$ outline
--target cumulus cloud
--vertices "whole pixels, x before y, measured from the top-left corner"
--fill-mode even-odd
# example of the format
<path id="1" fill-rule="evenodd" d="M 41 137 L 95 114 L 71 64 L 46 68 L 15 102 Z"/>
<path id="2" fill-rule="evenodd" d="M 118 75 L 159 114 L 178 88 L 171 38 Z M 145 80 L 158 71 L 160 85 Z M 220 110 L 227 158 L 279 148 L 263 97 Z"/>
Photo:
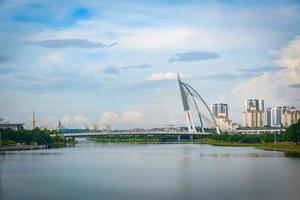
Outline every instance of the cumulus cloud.
<path id="1" fill-rule="evenodd" d="M 131 127 L 132 128 L 138 127 L 144 123 L 144 115 L 143 113 L 136 110 L 131 109 L 124 112 L 119 113 L 111 112 L 104 112 L 101 116 L 98 121 L 101 124 L 108 124 L 113 126 L 114 127 L 127 128 Z M 91 126 L 90 125 L 94 124 L 94 122 L 88 118 L 84 116 L 80 115 L 65 115 L 60 120 L 63 125 L 64 126 L 68 128 L 74 128 L 85 127 L 85 125 Z M 53 116 L 39 116 L 37 122 L 39 127 L 44 128 L 51 129 L 55 129 L 57 128 L 59 119 L 57 117 Z M 31 117 L 32 116 L 28 117 L 28 122 L 31 122 Z"/>
<path id="2" fill-rule="evenodd" d="M 300 82 L 300 38 L 297 38 L 292 41 L 284 48 L 277 52 L 279 59 L 274 62 L 280 67 L 285 68 L 285 70 L 275 71 L 269 71 L 265 72 L 246 81 L 242 82 L 229 93 L 225 93 L 221 96 L 219 98 L 220 101 L 230 102 L 231 109 L 231 113 L 235 113 L 234 118 L 240 122 L 242 110 L 243 110 L 243 103 L 246 99 L 251 98 L 261 98 L 265 100 L 265 106 L 288 105 L 293 105 L 299 108 L 300 104 L 299 100 L 295 99 L 295 88 L 297 88 Z"/>
<path id="3" fill-rule="evenodd" d="M 48 116 L 38 116 L 38 118 L 37 123 L 40 128 L 44 129 L 44 128 L 52 130 L 52 129 L 56 129 L 58 126 L 58 119 L 54 116 L 50 116 L 46 115 Z M 32 116 L 30 116 L 28 121 L 31 122 L 32 118 Z"/>
<path id="4" fill-rule="evenodd" d="M 123 122 L 128 123 L 130 123 L 139 124 L 143 122 L 144 116 L 143 114 L 137 111 L 133 110 L 129 110 L 125 112 L 124 112 L 121 117 Z"/>
<path id="5" fill-rule="evenodd" d="M 75 126 L 77 127 L 83 125 L 90 124 L 90 120 L 87 118 L 81 115 L 65 115 L 61 120 L 62 124 L 66 126 Z"/>
<path id="6" fill-rule="evenodd" d="M 135 110 L 128 110 L 122 113 L 106 112 L 102 114 L 99 120 L 100 123 L 109 124 L 115 127 L 137 127 L 144 123 L 144 117 L 143 113 L 140 112 Z"/>
<path id="7" fill-rule="evenodd" d="M 31 41 L 25 42 L 28 43 L 26 44 L 37 45 L 48 48 L 66 48 L 70 47 L 79 48 L 100 48 L 111 47 L 117 45 L 117 42 L 114 42 L 110 44 L 105 44 L 101 42 L 97 42 L 91 41 L 84 39 L 52 39 L 50 40 Z"/>
<path id="8" fill-rule="evenodd" d="M 197 51 L 191 51 L 193 52 L 180 53 L 173 55 L 169 60 L 170 63 L 175 62 L 187 62 L 203 60 L 214 59 L 219 57 L 217 53 L 213 52 Z"/>
<path id="9" fill-rule="evenodd" d="M 109 124 L 114 124 L 118 123 L 119 119 L 119 115 L 117 113 L 111 112 L 106 112 L 102 114 L 99 120 L 100 123 Z"/>
<path id="10" fill-rule="evenodd" d="M 159 72 L 155 73 L 152 73 L 150 77 L 148 77 L 148 80 L 153 81 L 168 80 L 176 80 L 177 78 L 177 72 Z M 188 77 L 188 76 L 184 74 L 180 74 L 181 77 Z"/>

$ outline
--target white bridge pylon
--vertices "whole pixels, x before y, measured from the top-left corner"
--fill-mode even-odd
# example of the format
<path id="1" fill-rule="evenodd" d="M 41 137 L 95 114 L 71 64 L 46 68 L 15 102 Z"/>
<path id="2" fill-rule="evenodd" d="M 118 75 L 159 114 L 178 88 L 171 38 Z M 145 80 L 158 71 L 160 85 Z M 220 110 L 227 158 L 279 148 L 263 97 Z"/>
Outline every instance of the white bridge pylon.
<path id="1" fill-rule="evenodd" d="M 179 87 L 182 101 L 184 110 L 186 114 L 187 124 L 189 133 L 195 133 L 197 132 L 194 121 L 191 112 L 190 104 L 191 105 L 195 106 L 199 119 L 200 122 L 201 132 L 204 133 L 204 130 L 202 118 L 208 119 L 205 116 L 200 113 L 199 108 L 196 102 L 195 97 L 199 99 L 204 105 L 205 107 L 208 111 L 212 119 L 212 121 L 215 127 L 218 134 L 220 134 L 220 130 L 218 125 L 215 119 L 208 106 L 204 100 L 199 94 L 196 90 L 187 84 L 181 81 L 179 74 L 177 72 Z"/>

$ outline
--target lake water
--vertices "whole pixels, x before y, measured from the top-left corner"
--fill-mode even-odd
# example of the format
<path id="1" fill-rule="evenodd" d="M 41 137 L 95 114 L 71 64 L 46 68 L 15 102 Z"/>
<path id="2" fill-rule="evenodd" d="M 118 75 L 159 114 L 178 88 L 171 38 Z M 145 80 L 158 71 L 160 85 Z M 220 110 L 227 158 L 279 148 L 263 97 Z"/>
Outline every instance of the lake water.
<path id="1" fill-rule="evenodd" d="M 75 147 L 69 148 L 29 151 L 20 151 L 0 153 L 0 200 L 53 200 L 67 199 L 74 200 L 111 200 L 115 199 L 130 200 L 140 199 L 145 200 L 161 199 L 178 200 L 207 199 L 226 199 L 230 200 L 265 199 L 281 200 L 286 199 L 300 199 L 300 158 L 287 157 L 281 152 L 260 150 L 250 147 L 219 147 L 201 144 L 105 144 L 82 141 Z"/>

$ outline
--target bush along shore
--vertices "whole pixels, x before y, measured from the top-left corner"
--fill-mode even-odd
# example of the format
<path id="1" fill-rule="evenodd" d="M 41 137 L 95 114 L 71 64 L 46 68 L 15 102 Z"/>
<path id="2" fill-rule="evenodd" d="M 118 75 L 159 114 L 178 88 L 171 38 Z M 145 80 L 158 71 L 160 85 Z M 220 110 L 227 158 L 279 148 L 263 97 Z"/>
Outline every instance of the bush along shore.
<path id="1" fill-rule="evenodd" d="M 4 151 L 9 150 L 20 150 L 37 149 L 54 148 L 65 147 L 69 145 L 73 145 L 76 143 L 74 139 L 67 139 L 61 136 L 60 135 L 58 131 L 42 130 L 38 128 L 37 128 L 33 130 L 28 130 L 22 129 L 18 130 L 6 129 L 0 129 L 1 139 L 0 146 L 0 150 Z"/>

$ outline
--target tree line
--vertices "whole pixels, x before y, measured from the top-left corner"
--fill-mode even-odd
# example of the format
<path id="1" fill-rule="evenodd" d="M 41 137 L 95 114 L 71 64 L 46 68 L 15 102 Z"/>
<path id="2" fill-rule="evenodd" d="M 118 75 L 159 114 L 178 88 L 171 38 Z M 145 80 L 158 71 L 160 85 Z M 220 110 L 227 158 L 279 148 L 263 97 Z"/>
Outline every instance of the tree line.
<path id="1" fill-rule="evenodd" d="M 278 142 L 293 142 L 297 144 L 298 145 L 300 141 L 300 120 L 295 124 L 293 124 L 286 129 L 286 131 L 281 134 L 267 133 L 260 134 L 256 135 L 257 134 L 230 134 L 226 133 L 222 134 L 214 134 L 209 137 L 216 140 L 245 143 L 268 143 L 273 142 L 276 140 Z"/>
<path id="2" fill-rule="evenodd" d="M 68 139 L 61 137 L 59 132 L 55 130 L 50 131 L 46 129 L 42 130 L 38 128 L 31 130 L 19 129 L 21 130 L 4 129 L 0 129 L 1 141 L 1 145 L 13 144 L 18 143 L 27 144 L 48 145 L 48 147 L 57 147 L 64 146 L 68 143 L 74 144 L 76 140 L 72 139 Z M 274 141 L 281 142 L 293 142 L 299 145 L 300 139 L 300 120 L 295 124 L 293 124 L 286 129 L 286 131 L 281 134 L 265 133 L 257 135 L 255 134 L 230 134 L 226 133 L 220 134 L 215 134 L 208 136 L 211 138 L 217 140 L 245 143 L 269 143 Z M 165 138 L 160 138 L 160 142 L 170 141 L 176 138 L 163 137 Z"/>
<path id="3" fill-rule="evenodd" d="M 48 145 L 48 147 L 57 147 L 64 146 L 68 143 L 73 142 L 73 139 L 67 139 L 60 136 L 58 131 L 55 130 L 51 131 L 46 129 L 42 130 L 38 128 L 36 128 L 32 130 L 21 129 L 17 130 L 9 129 L 0 129 L 1 139 L 1 143 L 4 145 L 19 143 L 23 144 L 34 145 L 34 144 L 39 145 Z"/>

